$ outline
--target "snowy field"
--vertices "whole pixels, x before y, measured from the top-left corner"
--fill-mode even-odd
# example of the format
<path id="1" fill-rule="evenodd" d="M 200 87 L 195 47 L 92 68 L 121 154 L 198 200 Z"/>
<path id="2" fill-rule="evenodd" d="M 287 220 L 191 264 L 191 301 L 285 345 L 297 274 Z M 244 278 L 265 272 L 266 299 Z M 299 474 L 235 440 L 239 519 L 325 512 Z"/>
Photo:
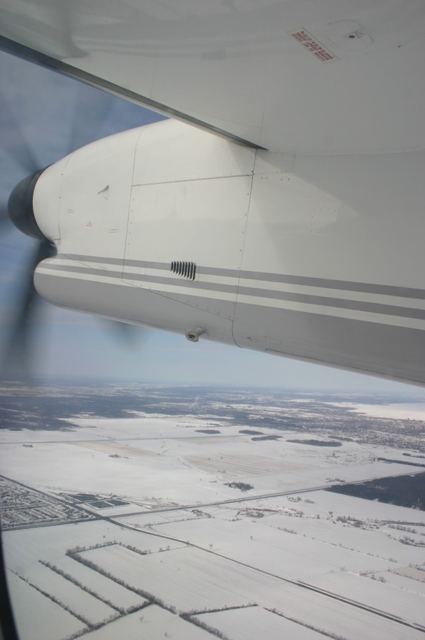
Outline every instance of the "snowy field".
<path id="1" fill-rule="evenodd" d="M 197 430 L 209 425 L 208 421 L 197 420 L 194 424 L 186 419 L 160 419 L 141 417 L 118 420 L 80 418 L 75 420 L 77 427 L 75 431 L 0 431 L 2 473 L 7 477 L 27 485 L 53 493 L 89 491 L 105 495 L 115 494 L 136 505 L 136 512 L 143 506 L 194 505 L 235 498 L 241 493 L 225 484 L 235 481 L 248 483 L 254 486 L 250 494 L 274 493 L 325 486 L 337 479 L 347 482 L 419 472 L 420 468 L 392 465 L 375 461 L 378 457 L 402 458 L 400 453 L 386 446 L 363 446 L 353 442 L 345 442 L 338 448 L 310 446 L 287 441 L 301 438 L 299 433 L 284 432 L 279 440 L 253 441 L 251 436 L 240 433 L 240 427 L 224 426 L 221 436 L 202 434 Z M 276 431 L 264 428 L 265 435 L 276 435 Z"/>
<path id="2" fill-rule="evenodd" d="M 403 464 L 402 452 L 388 447 L 344 441 L 337 447 L 307 445 L 287 440 L 309 438 L 309 434 L 280 432 L 280 439 L 258 441 L 240 431 L 243 426 L 215 425 L 220 434 L 199 433 L 212 427 L 209 420 L 139 416 L 117 420 L 78 417 L 75 431 L 0 431 L 2 472 L 6 477 L 73 505 L 97 519 L 70 524 L 17 527 L 3 533 L 8 572 L 21 640 L 62 640 L 80 637 L 96 640 L 133 637 L 156 638 L 256 640 L 263 635 L 268 639 L 318 640 L 324 636 L 349 640 L 385 638 L 391 640 L 424 638 L 425 626 L 425 512 L 332 493 L 324 490 L 332 484 L 424 472 L 422 467 Z M 411 450 L 408 460 L 420 464 L 425 461 Z M 276 431 L 262 427 L 264 435 L 276 435 Z M 390 464 L 377 459 L 399 460 Z"/>

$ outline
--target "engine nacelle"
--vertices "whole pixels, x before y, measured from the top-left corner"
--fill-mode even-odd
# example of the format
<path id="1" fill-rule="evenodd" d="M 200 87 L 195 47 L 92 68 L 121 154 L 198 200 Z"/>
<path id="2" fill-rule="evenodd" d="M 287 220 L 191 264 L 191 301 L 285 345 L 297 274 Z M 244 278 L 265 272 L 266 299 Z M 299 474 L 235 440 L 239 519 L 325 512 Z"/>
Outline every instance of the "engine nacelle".
<path id="1" fill-rule="evenodd" d="M 425 218 L 422 213 L 425 196 L 425 152 L 355 156 L 292 156 L 244 147 L 175 121 L 166 121 L 129 131 L 89 145 L 45 170 L 35 184 L 33 204 L 37 226 L 57 247 L 59 255 L 38 265 L 34 280 L 39 293 L 53 304 L 178 333 L 195 343 L 200 337 L 246 347 L 425 384 L 425 255 L 422 245 L 425 234 Z"/>
<path id="2" fill-rule="evenodd" d="M 44 234 L 58 246 L 58 256 L 39 265 L 35 275 L 36 288 L 44 298 L 57 305 L 189 335 L 198 327 L 206 337 L 233 344 L 232 324 L 235 313 L 237 282 L 216 271 L 237 274 L 241 264 L 255 160 L 255 150 L 236 145 L 192 127 L 170 120 L 115 135 L 82 148 L 45 170 L 36 187 L 34 195 L 34 209 L 37 222 Z"/>

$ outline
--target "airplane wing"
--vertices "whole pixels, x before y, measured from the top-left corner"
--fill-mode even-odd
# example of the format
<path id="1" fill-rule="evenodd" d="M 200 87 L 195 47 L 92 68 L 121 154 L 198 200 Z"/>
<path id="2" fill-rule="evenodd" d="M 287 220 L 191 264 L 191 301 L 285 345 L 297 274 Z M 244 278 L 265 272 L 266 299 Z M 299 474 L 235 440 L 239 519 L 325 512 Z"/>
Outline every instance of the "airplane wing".
<path id="1" fill-rule="evenodd" d="M 423 117 L 425 110 L 425 46 L 425 7 L 421 0 L 194 0 L 115 0 L 86 2 L 80 0 L 0 0 L 0 46 L 169 115 L 175 116 L 250 145 L 274 151 L 314 154 L 380 153 L 423 149 L 425 140 Z"/>
<path id="2" fill-rule="evenodd" d="M 67 165 L 70 196 L 66 212 L 58 199 L 47 202 L 57 207 L 45 229 L 45 237 L 55 243 L 60 237 L 50 226 L 61 227 L 61 252 L 69 254 L 37 270 L 38 286 L 52 302 L 110 317 L 168 328 L 136 314 L 129 300 L 109 309 L 115 297 L 107 293 L 105 305 L 93 308 L 105 264 L 122 285 L 154 292 L 155 303 L 177 302 L 197 316 L 189 325 L 185 315 L 172 330 L 196 337 L 213 315 L 218 327 L 207 329 L 210 339 L 424 384 L 425 327 L 424 251 L 425 84 L 425 4 L 420 0 L 45 0 L 0 0 L 0 47 L 154 109 L 253 148 L 247 149 L 228 143 L 176 122 L 157 127 L 151 132 L 120 138 L 128 160 L 128 188 L 138 206 L 131 212 L 121 204 L 113 209 L 123 215 L 106 233 L 104 241 L 88 239 L 93 225 L 86 206 L 73 200 L 83 192 L 73 186 L 74 173 L 82 172 L 87 152 L 90 171 L 99 170 L 110 156 L 101 147 L 76 155 Z M 200 265 L 197 282 L 176 282 L 163 273 L 177 263 Z M 106 172 L 93 201 L 101 216 L 104 188 L 117 179 L 115 194 L 124 186 L 115 167 Z M 133 229 L 149 229 L 161 219 L 162 245 L 137 232 L 134 245 L 125 235 L 129 219 Z M 205 219 L 204 234 L 182 233 L 191 215 L 198 225 Z M 70 256 L 85 257 L 80 266 L 59 263 Z M 52 270 L 56 269 L 58 299 L 53 299 Z M 222 238 L 237 238 L 225 254 Z M 112 265 L 124 263 L 129 273 L 114 272 Z M 215 180 L 212 192 L 200 187 L 214 176 Z M 45 173 L 41 182 L 61 170 L 59 165 Z M 38 202 L 40 220 L 50 207 Z M 77 217 L 85 235 L 75 235 Z M 81 299 L 91 277 L 93 290 Z M 230 176 L 235 201 L 227 195 Z M 219 311 L 212 313 L 210 299 L 216 300 Z M 211 222 L 216 235 L 205 233 Z M 92 263 L 103 264 L 99 274 Z"/>

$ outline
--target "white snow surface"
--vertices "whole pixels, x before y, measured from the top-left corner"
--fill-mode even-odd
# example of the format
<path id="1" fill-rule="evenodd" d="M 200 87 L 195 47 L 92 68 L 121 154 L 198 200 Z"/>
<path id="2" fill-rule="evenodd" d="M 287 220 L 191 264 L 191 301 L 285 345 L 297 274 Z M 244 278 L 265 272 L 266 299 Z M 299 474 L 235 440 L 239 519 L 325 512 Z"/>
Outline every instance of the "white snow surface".
<path id="1" fill-rule="evenodd" d="M 253 606 L 212 613 L 208 613 L 197 616 L 198 619 L 217 629 L 233 640 L 244 640 L 250 637 L 261 638 L 266 634 L 267 640 L 282 640 L 282 638 L 291 638 L 291 640 L 323 640 L 323 634 L 258 606 Z"/>
<path id="2" fill-rule="evenodd" d="M 6 477 L 55 497 L 72 501 L 78 493 L 93 494 L 99 501 L 74 503 L 99 519 L 71 524 L 34 526 L 3 532 L 4 547 L 21 640 L 39 638 L 62 640 L 83 629 L 93 627 L 83 637 L 97 639 L 142 637 L 194 639 L 212 637 L 207 631 L 178 616 L 183 612 L 222 632 L 229 640 L 290 637 L 296 640 L 313 640 L 321 631 L 351 640 L 366 639 L 413 640 L 424 636 L 414 625 L 425 625 L 425 583 L 419 579 L 425 572 L 425 512 L 329 492 L 324 489 L 334 483 L 420 473 L 424 469 L 403 464 L 400 452 L 387 446 L 363 445 L 346 441 L 337 449 L 292 443 L 288 439 L 303 439 L 300 434 L 285 432 L 280 440 L 256 441 L 223 423 L 220 436 L 197 433 L 197 429 L 210 426 L 208 420 L 139 416 L 117 420 L 77 418 L 75 431 L 0 431 L 2 471 Z M 109 499 L 120 498 L 125 504 L 100 508 Z M 377 460 L 378 456 L 401 461 L 390 464 Z M 277 433 L 264 428 L 265 435 Z"/>

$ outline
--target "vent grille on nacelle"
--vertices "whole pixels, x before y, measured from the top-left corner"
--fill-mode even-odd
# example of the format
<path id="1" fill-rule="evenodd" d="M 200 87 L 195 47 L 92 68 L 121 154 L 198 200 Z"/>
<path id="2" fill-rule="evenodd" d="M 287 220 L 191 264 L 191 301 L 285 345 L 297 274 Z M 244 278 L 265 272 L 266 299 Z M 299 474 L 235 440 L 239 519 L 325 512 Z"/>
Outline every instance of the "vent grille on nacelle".
<path id="1" fill-rule="evenodd" d="M 173 261 L 171 264 L 171 272 L 191 280 L 195 280 L 196 272 L 196 264 L 192 262 Z"/>

